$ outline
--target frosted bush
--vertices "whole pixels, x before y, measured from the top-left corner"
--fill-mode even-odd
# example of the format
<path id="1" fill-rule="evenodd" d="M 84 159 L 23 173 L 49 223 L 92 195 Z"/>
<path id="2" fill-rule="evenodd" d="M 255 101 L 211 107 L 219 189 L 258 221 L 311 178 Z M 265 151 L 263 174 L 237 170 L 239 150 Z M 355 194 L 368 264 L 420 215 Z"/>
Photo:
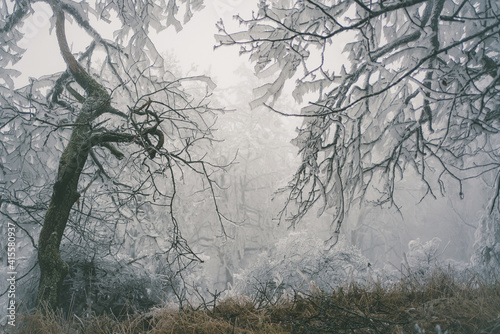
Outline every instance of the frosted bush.
<path id="1" fill-rule="evenodd" d="M 278 241 L 274 250 L 262 253 L 258 258 L 253 266 L 234 278 L 237 283 L 236 290 L 247 293 L 252 296 L 260 296 L 265 295 L 269 302 L 278 299 L 286 293 L 292 290 L 306 291 L 318 288 L 324 291 L 328 291 L 349 281 L 364 282 L 368 276 L 369 264 L 367 259 L 361 255 L 359 250 L 346 244 L 345 240 L 340 239 L 336 246 L 331 249 L 325 249 L 324 241 L 310 236 L 305 232 L 293 232 Z"/>
<path id="2" fill-rule="evenodd" d="M 409 274 L 411 278 L 423 283 L 436 272 L 445 272 L 457 280 L 463 280 L 467 281 L 470 277 L 470 263 L 461 262 L 451 259 L 441 258 L 445 247 L 441 246 L 441 239 L 435 237 L 427 242 L 423 242 L 418 238 L 408 243 L 408 251 L 404 256 L 403 263 L 403 271 L 399 273 L 405 276 Z M 386 277 L 392 277 L 391 281 L 398 282 L 397 272 L 385 270 L 383 276 Z"/>
<path id="3" fill-rule="evenodd" d="M 483 217 L 480 222 L 475 234 L 474 253 L 472 259 L 472 263 L 476 266 L 477 270 L 483 273 L 487 278 L 494 279 L 499 277 L 495 277 L 500 271 L 500 214 L 498 210 L 493 210 L 491 214 Z"/>
<path id="4" fill-rule="evenodd" d="M 420 238 L 412 240 L 408 243 L 408 247 L 409 251 L 406 255 L 407 265 L 411 268 L 426 271 L 430 270 L 438 265 L 438 253 L 441 242 L 440 238 L 435 237 L 432 239 L 424 243 L 420 241 Z"/>
<path id="5" fill-rule="evenodd" d="M 165 301 L 175 300 L 175 296 L 183 295 L 182 276 L 170 259 L 165 258 L 169 255 L 157 255 L 138 260 L 133 260 L 125 257 L 119 260 L 112 258 L 90 258 L 78 251 L 73 251 L 71 257 L 65 259 L 70 266 L 70 271 L 63 284 L 62 305 L 65 312 L 72 312 L 82 316 L 96 314 L 111 313 L 117 316 L 138 311 L 145 311 L 156 305 L 161 304 Z"/>

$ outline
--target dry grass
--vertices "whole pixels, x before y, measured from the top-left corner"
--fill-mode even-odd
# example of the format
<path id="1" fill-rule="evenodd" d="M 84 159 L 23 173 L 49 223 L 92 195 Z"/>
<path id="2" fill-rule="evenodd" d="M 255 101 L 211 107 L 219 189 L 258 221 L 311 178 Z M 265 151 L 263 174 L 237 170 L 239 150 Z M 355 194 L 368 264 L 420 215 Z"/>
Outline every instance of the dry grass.
<path id="1" fill-rule="evenodd" d="M 500 333 L 500 283 L 486 285 L 474 278 L 466 282 L 458 282 L 449 275 L 442 273 L 435 273 L 423 282 L 415 279 L 403 279 L 399 283 L 389 287 L 378 284 L 365 288 L 353 284 L 336 290 L 332 293 L 326 294 L 320 291 L 313 291 L 307 294 L 297 293 L 293 298 L 279 301 L 275 305 L 259 309 L 254 306 L 249 299 L 243 298 L 222 300 L 215 308 L 192 309 L 175 312 L 164 309 L 157 309 L 145 314 L 133 315 L 126 319 L 119 320 L 110 316 L 98 316 L 82 319 L 75 316 L 66 320 L 62 315 L 51 312 L 22 315 L 18 318 L 16 329 L 11 333 L 20 334 L 62 334 L 113 334 L 214 333 L 415 333 L 416 324 L 427 333 L 436 333 L 437 324 L 443 331 L 448 330 L 450 334 L 461 333 L 474 333 L 489 334 Z"/>

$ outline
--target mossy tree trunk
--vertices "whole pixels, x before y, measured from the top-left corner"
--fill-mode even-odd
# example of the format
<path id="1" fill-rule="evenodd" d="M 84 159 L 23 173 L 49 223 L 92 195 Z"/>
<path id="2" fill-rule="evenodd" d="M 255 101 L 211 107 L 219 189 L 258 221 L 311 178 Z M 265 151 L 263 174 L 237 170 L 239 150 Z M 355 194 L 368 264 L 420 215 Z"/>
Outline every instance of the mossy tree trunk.
<path id="1" fill-rule="evenodd" d="M 152 127 L 135 128 L 136 134 L 125 131 L 111 131 L 104 128 L 97 127 L 92 124 L 97 118 L 106 113 L 111 113 L 128 120 L 127 115 L 111 107 L 111 97 L 103 86 L 99 83 L 79 64 L 70 51 L 66 38 L 64 22 L 65 18 L 61 3 L 57 0 L 48 0 L 56 18 L 56 34 L 60 50 L 69 72 L 79 86 L 85 90 L 85 97 L 80 95 L 72 88 L 67 86 L 68 92 L 75 97 L 81 106 L 76 110 L 77 114 L 70 139 L 59 161 L 58 174 L 54 185 L 50 202 L 39 237 L 38 257 L 41 274 L 37 299 L 37 307 L 55 309 L 58 305 L 62 284 L 69 270 L 69 266 L 61 257 L 60 248 L 65 229 L 73 206 L 79 199 L 78 185 L 82 171 L 89 157 L 92 147 L 98 145 L 106 148 L 119 160 L 125 156 L 111 143 L 135 143 L 143 147 L 152 160 L 164 143 L 164 134 L 158 127 L 159 123 L 158 116 L 152 112 L 147 113 L 157 120 L 157 124 Z M 152 100 L 150 100 L 137 110 L 130 111 L 145 115 Z M 151 142 L 147 136 L 154 136 L 158 139 L 155 147 Z"/>
<path id="2" fill-rule="evenodd" d="M 88 138 L 90 131 L 89 126 L 83 126 L 74 130 L 69 143 L 62 155 L 60 160 L 57 180 L 54 186 L 52 195 L 49 207 L 45 217 L 39 240 L 38 257 L 41 273 L 37 303 L 40 306 L 47 306 L 54 309 L 57 305 L 63 281 L 69 271 L 69 267 L 62 259 L 59 250 L 61 242 L 69 217 L 71 209 L 80 196 L 77 190 L 79 179 L 83 168 L 88 157 L 90 148 Z"/>
<path id="3" fill-rule="evenodd" d="M 86 92 L 86 97 L 77 97 L 81 104 L 70 139 L 59 161 L 58 173 L 49 205 L 39 237 L 38 257 L 41 274 L 37 302 L 37 307 L 47 307 L 53 309 L 57 307 L 63 281 L 69 270 L 69 265 L 62 260 L 60 253 L 60 247 L 63 235 L 73 206 L 79 198 L 78 185 L 81 173 L 89 156 L 92 144 L 100 144 L 93 141 L 91 122 L 110 108 L 110 98 L 106 90 L 87 73 L 70 52 L 66 38 L 64 23 L 64 13 L 56 0 L 48 0 L 56 17 L 56 33 L 61 53 L 69 71 L 76 81 Z"/>

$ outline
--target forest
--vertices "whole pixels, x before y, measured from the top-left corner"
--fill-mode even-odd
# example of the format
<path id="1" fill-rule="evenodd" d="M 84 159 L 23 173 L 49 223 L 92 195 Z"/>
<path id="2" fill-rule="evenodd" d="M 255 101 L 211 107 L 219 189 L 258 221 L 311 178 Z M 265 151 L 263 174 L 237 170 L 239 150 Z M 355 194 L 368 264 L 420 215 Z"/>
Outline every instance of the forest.
<path id="1" fill-rule="evenodd" d="M 500 333 L 500 2 L 490 0 L 5 0 L 0 3 L 0 260 L 0 331 L 8 333 Z"/>

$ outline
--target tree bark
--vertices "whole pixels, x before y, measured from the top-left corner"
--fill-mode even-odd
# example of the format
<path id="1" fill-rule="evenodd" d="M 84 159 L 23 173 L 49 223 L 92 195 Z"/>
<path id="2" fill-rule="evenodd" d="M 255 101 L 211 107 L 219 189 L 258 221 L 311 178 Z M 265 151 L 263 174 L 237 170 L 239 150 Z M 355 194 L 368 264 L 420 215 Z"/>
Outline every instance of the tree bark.
<path id="1" fill-rule="evenodd" d="M 146 129 L 136 135 L 124 132 L 102 131 L 94 131 L 91 124 L 97 118 L 104 113 L 113 111 L 110 102 L 110 96 L 104 87 L 99 83 L 79 64 L 70 51 L 66 37 L 64 24 L 65 20 L 63 11 L 58 0 L 48 0 L 56 18 L 56 33 L 60 50 L 69 71 L 75 80 L 86 92 L 85 97 L 70 91 L 74 95 L 78 95 L 77 100 L 82 104 L 75 121 L 71 137 L 59 161 L 58 172 L 50 202 L 39 237 L 38 257 L 41 274 L 37 299 L 37 307 L 53 309 L 57 307 L 63 281 L 69 270 L 69 266 L 61 257 L 59 250 L 66 226 L 73 206 L 80 196 L 78 192 L 78 184 L 83 169 L 90 154 L 91 148 L 96 145 L 101 145 L 108 148 L 113 155 L 119 159 L 123 158 L 123 154 L 113 147 L 110 143 L 136 143 L 144 148 L 152 160 L 165 141 L 163 133 L 158 127 L 159 123 L 152 127 Z M 158 142 L 155 147 L 148 138 L 148 135 L 157 136 Z M 142 115 L 141 109 L 146 107 L 145 113 L 152 100 L 150 100 L 135 112 Z"/>
<path id="2" fill-rule="evenodd" d="M 57 179 L 54 185 L 50 204 L 44 220 L 39 239 L 38 257 L 41 274 L 37 302 L 38 307 L 46 307 L 53 309 L 57 307 L 63 281 L 69 270 L 69 266 L 62 260 L 59 249 L 61 242 L 69 217 L 71 209 L 80 196 L 77 189 L 80 176 L 90 151 L 89 137 L 91 128 L 87 125 L 83 125 L 74 129 L 69 142 L 60 159 Z M 83 121 L 85 114 L 81 113 L 77 120 Z"/>
<path id="3" fill-rule="evenodd" d="M 63 281 L 69 270 L 69 266 L 61 257 L 59 248 L 72 207 L 79 198 L 78 187 L 80 176 L 90 153 L 92 132 L 91 122 L 105 111 L 110 106 L 110 98 L 105 89 L 90 76 L 78 63 L 69 49 L 66 38 L 64 22 L 64 13 L 56 0 L 48 0 L 56 17 L 56 33 L 61 54 L 75 80 L 86 91 L 87 95 L 78 114 L 70 140 L 61 157 L 59 162 L 57 179 L 54 185 L 49 207 L 45 216 L 39 239 L 38 257 L 41 274 L 37 299 L 37 307 L 42 308 L 47 307 L 53 310 L 57 307 Z"/>

